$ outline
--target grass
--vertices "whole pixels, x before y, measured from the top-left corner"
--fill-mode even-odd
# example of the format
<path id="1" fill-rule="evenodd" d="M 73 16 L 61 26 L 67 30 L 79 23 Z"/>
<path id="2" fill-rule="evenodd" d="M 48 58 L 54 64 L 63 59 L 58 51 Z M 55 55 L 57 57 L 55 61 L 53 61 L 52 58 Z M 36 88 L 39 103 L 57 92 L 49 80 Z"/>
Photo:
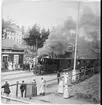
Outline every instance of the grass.
<path id="1" fill-rule="evenodd" d="M 88 79 L 87 79 L 84 81 L 78 84 L 74 85 L 71 87 L 70 88 L 70 94 L 75 95 L 76 93 L 77 98 L 86 99 L 84 100 L 91 101 L 92 103 L 96 103 L 99 104 L 100 102 L 100 74 L 95 74 L 95 75 Z"/>

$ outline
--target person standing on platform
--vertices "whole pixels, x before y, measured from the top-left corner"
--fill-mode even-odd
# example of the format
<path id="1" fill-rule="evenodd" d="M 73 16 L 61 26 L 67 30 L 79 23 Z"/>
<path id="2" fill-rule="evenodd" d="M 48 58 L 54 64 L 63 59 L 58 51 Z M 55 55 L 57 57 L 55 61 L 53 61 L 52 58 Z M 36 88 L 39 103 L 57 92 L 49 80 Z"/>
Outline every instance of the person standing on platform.
<path id="1" fill-rule="evenodd" d="M 26 89 L 26 85 L 23 80 L 22 83 L 20 87 L 21 93 L 21 97 L 23 97 L 24 92 Z"/>
<path id="2" fill-rule="evenodd" d="M 41 78 L 40 91 L 40 95 L 45 95 L 45 82 L 43 78 Z"/>
<path id="3" fill-rule="evenodd" d="M 16 69 L 15 64 L 15 62 L 13 62 L 13 70 L 15 70 Z"/>
<path id="4" fill-rule="evenodd" d="M 57 79 L 59 85 L 59 83 L 60 73 L 61 72 L 57 71 Z"/>
<path id="5" fill-rule="evenodd" d="M 29 62 L 27 60 L 26 67 L 28 71 L 29 69 Z"/>
<path id="6" fill-rule="evenodd" d="M 24 72 L 26 68 L 25 65 L 25 60 L 23 63 L 23 70 Z"/>
<path id="7" fill-rule="evenodd" d="M 63 88 L 64 90 L 63 86 L 64 88 L 63 80 L 61 78 L 58 86 L 58 93 L 63 93 Z"/>
<path id="8" fill-rule="evenodd" d="M 64 91 L 63 98 L 65 99 L 69 98 L 69 94 L 68 83 L 69 79 L 68 81 L 69 77 L 68 73 L 67 72 L 64 76 Z"/>
<path id="9" fill-rule="evenodd" d="M 12 70 L 12 61 L 9 61 L 8 69 L 11 70 Z"/>
<path id="10" fill-rule="evenodd" d="M 9 97 L 10 91 L 11 93 L 9 86 L 9 84 L 6 80 L 5 84 L 0 88 L 4 88 L 4 92 L 7 97 Z"/>
<path id="11" fill-rule="evenodd" d="M 63 82 L 65 78 L 65 74 L 66 74 L 64 71 L 63 76 Z"/>
<path id="12" fill-rule="evenodd" d="M 33 58 L 33 67 L 35 70 L 35 58 Z"/>
<path id="13" fill-rule="evenodd" d="M 25 72 L 27 69 L 27 64 L 25 60 L 24 66 Z"/>
<path id="14" fill-rule="evenodd" d="M 32 70 L 32 63 L 30 61 L 29 66 L 30 64 L 30 70 Z"/>
<path id="15" fill-rule="evenodd" d="M 65 73 L 64 80 L 64 84 L 68 84 L 68 73 Z"/>
<path id="16" fill-rule="evenodd" d="M 36 80 L 34 78 L 32 85 L 32 96 L 37 96 L 37 91 Z"/>
<path id="17" fill-rule="evenodd" d="M 30 63 L 28 63 L 28 69 L 30 72 Z"/>

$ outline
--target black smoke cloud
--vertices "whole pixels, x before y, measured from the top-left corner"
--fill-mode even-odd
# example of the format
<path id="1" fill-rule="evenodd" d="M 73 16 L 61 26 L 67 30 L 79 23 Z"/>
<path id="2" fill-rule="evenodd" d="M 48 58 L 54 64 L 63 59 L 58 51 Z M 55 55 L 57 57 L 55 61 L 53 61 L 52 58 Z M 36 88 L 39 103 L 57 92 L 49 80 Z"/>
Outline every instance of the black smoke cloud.
<path id="1" fill-rule="evenodd" d="M 64 54 L 66 50 L 67 51 L 69 43 L 70 42 L 74 44 L 75 42 L 75 35 L 76 25 L 77 21 L 76 23 L 72 18 L 73 17 L 69 17 L 67 21 L 66 19 L 63 24 L 63 25 L 53 29 L 50 34 L 48 38 L 45 42 L 43 47 L 38 50 L 38 56 L 40 56 L 45 54 L 47 55 L 51 55 L 52 53 L 52 52 L 57 55 Z M 93 42 L 97 43 L 100 39 L 99 31 L 100 29 L 99 25 L 100 23 L 100 17 L 95 15 L 95 13 L 88 7 L 84 7 L 82 13 L 80 13 L 81 17 L 80 15 L 79 29 L 78 42 L 78 47 L 79 45 L 82 51 L 83 49 L 83 53 L 85 49 L 89 48 L 89 47 L 89 43 Z M 73 30 L 74 34 L 71 33 Z M 91 46 L 90 46 L 90 47 L 93 47 Z M 91 45 L 93 44 L 90 44 Z"/>
<path id="2" fill-rule="evenodd" d="M 52 54 L 52 52 L 56 55 L 64 54 L 65 52 L 66 50 L 67 52 L 69 40 L 70 32 L 71 28 L 72 29 L 76 27 L 72 24 L 75 22 L 71 19 L 68 20 L 66 20 L 63 26 L 59 26 L 59 27 L 53 29 L 50 34 L 48 38 L 45 42 L 43 48 L 39 49 L 38 54 L 39 55 L 47 54 L 50 55 Z M 67 22 L 68 24 L 69 25 L 66 24 Z"/>

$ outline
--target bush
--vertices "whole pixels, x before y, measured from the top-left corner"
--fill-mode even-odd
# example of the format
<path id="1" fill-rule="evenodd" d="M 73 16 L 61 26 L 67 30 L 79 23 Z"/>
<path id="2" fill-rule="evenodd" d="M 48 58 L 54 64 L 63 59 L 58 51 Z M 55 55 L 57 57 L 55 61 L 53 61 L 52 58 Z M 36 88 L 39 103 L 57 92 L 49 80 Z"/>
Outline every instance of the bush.
<path id="1" fill-rule="evenodd" d="M 75 93 L 77 97 L 83 99 L 90 101 L 93 103 L 95 103 L 99 104 L 100 102 L 100 74 L 97 74 L 92 77 L 78 84 L 71 87 L 70 90 L 70 94 L 74 94 L 75 96 Z"/>

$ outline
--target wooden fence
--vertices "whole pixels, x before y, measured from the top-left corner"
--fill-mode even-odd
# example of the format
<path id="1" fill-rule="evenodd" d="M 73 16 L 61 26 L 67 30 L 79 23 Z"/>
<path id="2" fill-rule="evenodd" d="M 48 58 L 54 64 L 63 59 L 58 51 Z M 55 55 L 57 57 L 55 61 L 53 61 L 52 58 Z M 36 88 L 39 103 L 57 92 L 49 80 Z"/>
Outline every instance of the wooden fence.
<path id="1" fill-rule="evenodd" d="M 91 73 L 91 76 L 94 75 L 94 74 L 100 72 L 100 67 L 94 67 L 86 70 L 84 69 L 77 73 L 76 74 L 77 79 L 76 77 L 76 83 L 80 82 L 81 80 L 85 79 L 85 76 L 90 74 L 87 73 Z M 51 85 L 54 83 L 54 82 L 51 84 L 51 81 L 56 81 L 56 80 L 64 77 L 62 75 L 61 77 L 52 79 L 50 80 L 45 81 L 46 85 L 46 86 Z M 22 84 L 21 83 L 20 84 L 18 80 L 15 84 L 11 84 L 10 87 L 12 86 L 16 86 L 16 91 L 15 89 L 16 93 L 16 97 L 18 97 L 18 86 Z M 69 77 L 72 81 L 72 76 L 75 76 L 73 75 L 69 75 Z M 29 84 L 32 85 L 32 83 L 26 83 L 27 86 Z M 72 86 L 73 84 L 73 82 L 71 81 Z M 97 72 L 96 71 L 97 69 Z M 55 83 L 56 85 L 56 82 Z M 2 97 L 3 97 L 3 96 L 2 95 Z"/>

